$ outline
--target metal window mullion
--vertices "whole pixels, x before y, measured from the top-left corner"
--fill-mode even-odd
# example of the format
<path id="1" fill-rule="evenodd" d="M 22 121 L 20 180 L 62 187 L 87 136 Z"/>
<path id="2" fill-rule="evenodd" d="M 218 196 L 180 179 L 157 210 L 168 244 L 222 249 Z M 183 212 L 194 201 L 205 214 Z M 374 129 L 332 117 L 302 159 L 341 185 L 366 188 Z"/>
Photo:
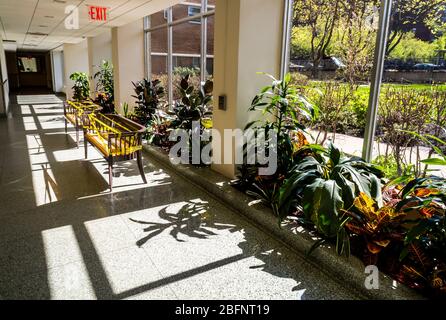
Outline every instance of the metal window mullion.
<path id="1" fill-rule="evenodd" d="M 372 73 L 372 77 L 369 100 L 369 105 L 367 113 L 366 124 L 363 148 L 363 159 L 369 162 L 372 160 L 373 152 L 373 147 L 377 122 L 380 92 L 384 68 L 384 63 L 386 51 L 388 34 L 390 22 L 392 6 L 392 0 L 381 0 L 379 24 L 379 27 L 376 40 L 376 44 L 374 56 L 374 61 Z"/>
<path id="2" fill-rule="evenodd" d="M 168 102 L 169 106 L 173 106 L 173 60 L 172 56 L 173 46 L 172 40 L 173 42 L 173 26 L 171 25 L 172 21 L 172 7 L 170 7 L 167 13 L 168 22 L 167 47 L 167 63 L 168 85 Z"/>
<path id="3" fill-rule="evenodd" d="M 150 80 L 151 78 L 151 33 L 149 32 L 145 32 L 144 35 L 144 63 L 145 69 L 144 67 L 145 74 L 145 78 Z M 145 18 L 144 16 L 144 30 L 149 29 L 150 29 L 151 20 L 150 16 L 146 16 Z"/>
<path id="4" fill-rule="evenodd" d="M 202 15 L 201 20 L 201 73 L 200 71 L 201 79 L 202 83 L 206 80 L 207 72 L 206 67 L 207 69 L 207 58 L 206 60 L 207 54 L 207 16 Z M 202 0 L 201 11 L 202 14 L 206 12 L 207 12 L 207 0 Z"/>
<path id="5" fill-rule="evenodd" d="M 293 4 L 294 0 L 284 0 L 283 28 L 282 49 L 281 58 L 280 77 L 282 80 L 289 71 L 290 55 L 290 49 L 291 33 L 293 17 Z"/>

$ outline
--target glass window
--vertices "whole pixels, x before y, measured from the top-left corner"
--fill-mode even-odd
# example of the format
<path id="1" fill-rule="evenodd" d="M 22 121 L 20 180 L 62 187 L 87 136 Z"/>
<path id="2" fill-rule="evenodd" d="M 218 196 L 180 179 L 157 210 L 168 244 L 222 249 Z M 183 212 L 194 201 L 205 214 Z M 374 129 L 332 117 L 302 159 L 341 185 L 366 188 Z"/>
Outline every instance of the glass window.
<path id="1" fill-rule="evenodd" d="M 214 31 L 214 18 L 212 14 L 206 18 L 201 16 L 202 0 L 189 0 L 157 13 L 151 16 L 151 24 L 149 29 L 165 24 L 167 26 L 149 32 L 151 37 L 147 61 L 150 65 L 151 79 L 160 79 L 167 91 L 170 86 L 173 90 L 171 95 L 165 95 L 169 97 L 169 103 L 171 106 L 178 97 L 176 87 L 179 83 L 179 79 L 188 73 L 196 87 L 198 87 L 202 78 L 207 79 L 211 79 L 213 75 Z M 172 32 L 171 46 L 172 50 L 171 55 L 172 66 L 171 70 L 168 69 L 169 54 L 168 37 L 170 27 Z M 172 24 L 167 24 L 167 14 L 168 10 L 172 10 Z M 203 33 L 201 21 L 207 19 L 207 32 Z M 207 45 L 206 50 L 206 55 L 202 58 L 202 43 Z M 206 68 L 202 70 L 202 59 L 206 59 Z M 215 1 L 209 1 L 212 11 L 215 7 Z M 172 72 L 171 77 L 172 83 L 168 82 L 170 72 Z M 179 19 L 187 20 L 177 25 Z M 202 41 L 202 36 L 206 34 L 207 38 Z"/>
<path id="2" fill-rule="evenodd" d="M 201 8 L 196 6 L 188 6 L 188 16 L 192 17 L 200 14 L 201 10 Z M 201 23 L 201 18 L 198 18 L 196 19 L 189 21 L 192 23 Z"/>
<path id="3" fill-rule="evenodd" d="M 213 69 L 214 61 L 214 23 L 215 19 L 214 16 L 211 16 L 207 18 L 207 52 L 206 73 L 206 78 L 208 79 L 212 79 L 213 77 L 213 73 L 214 67 Z"/>
<path id="4" fill-rule="evenodd" d="M 167 57 L 168 53 L 167 48 L 167 27 L 150 32 L 150 46 L 151 52 L 150 56 L 151 70 L 151 80 L 159 79 L 166 91 L 166 95 L 165 99 L 167 100 L 168 81 L 167 62 Z"/>
<path id="5" fill-rule="evenodd" d="M 405 175 L 420 177 L 427 173 L 426 169 L 435 169 L 424 165 L 418 161 L 436 155 L 428 144 L 409 132 L 415 132 L 422 136 L 431 135 L 445 140 L 446 118 L 446 69 L 445 55 L 446 31 L 444 1 L 409 1 L 410 5 L 405 1 L 394 1 L 391 14 L 389 33 L 384 66 L 383 82 L 381 86 L 380 100 L 373 152 L 373 160 L 386 168 L 389 178 Z M 439 147 L 445 147 L 436 141 L 432 142 Z"/>
<path id="6" fill-rule="evenodd" d="M 378 0 L 344 0 L 328 1 L 306 0 L 294 0 L 293 24 L 291 34 L 290 71 L 296 84 L 306 86 L 305 93 L 311 102 L 321 110 L 317 120 L 306 125 L 310 127 L 315 142 L 325 144 L 331 141 L 347 153 L 358 156 L 362 155 L 363 140 L 370 88 L 370 80 L 377 32 L 376 23 L 378 16 Z"/>
<path id="7" fill-rule="evenodd" d="M 175 88 L 179 84 L 181 77 L 182 77 L 188 74 L 191 78 L 193 83 L 197 86 L 200 84 L 201 70 L 201 25 L 193 24 L 186 22 L 181 24 L 173 26 L 173 43 L 172 47 L 173 65 L 173 71 L 174 101 L 178 98 Z"/>
<path id="8" fill-rule="evenodd" d="M 37 73 L 38 71 L 38 63 L 36 58 L 34 57 L 18 57 L 17 62 L 19 71 L 25 73 Z"/>
<path id="9" fill-rule="evenodd" d="M 150 18 L 150 26 L 151 28 L 166 24 L 167 24 L 167 10 L 162 10 L 158 12 L 151 15 Z"/>

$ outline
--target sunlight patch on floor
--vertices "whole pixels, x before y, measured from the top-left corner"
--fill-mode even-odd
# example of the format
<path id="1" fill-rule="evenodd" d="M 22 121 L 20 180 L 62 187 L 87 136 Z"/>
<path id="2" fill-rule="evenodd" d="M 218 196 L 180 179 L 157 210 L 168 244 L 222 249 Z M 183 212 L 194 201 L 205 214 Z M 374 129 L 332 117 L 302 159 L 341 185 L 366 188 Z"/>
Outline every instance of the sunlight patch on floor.
<path id="1" fill-rule="evenodd" d="M 41 232 L 47 266 L 48 285 L 50 290 L 51 299 L 96 299 L 88 271 L 82 258 L 82 254 L 76 237 L 73 230 L 72 226 L 65 226 L 58 228 L 47 230 Z"/>

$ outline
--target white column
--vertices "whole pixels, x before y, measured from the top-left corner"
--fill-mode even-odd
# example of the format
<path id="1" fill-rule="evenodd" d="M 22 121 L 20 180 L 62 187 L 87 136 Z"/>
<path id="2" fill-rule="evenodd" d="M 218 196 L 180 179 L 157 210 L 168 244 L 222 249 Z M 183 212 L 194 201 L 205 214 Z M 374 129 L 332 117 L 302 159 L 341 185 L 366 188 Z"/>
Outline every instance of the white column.
<path id="1" fill-rule="evenodd" d="M 144 42 L 143 19 L 140 19 L 132 23 L 119 27 L 112 28 L 112 61 L 114 66 L 115 96 L 115 104 L 117 112 L 122 112 L 121 107 L 124 102 L 127 102 L 131 108 L 135 105 L 135 98 L 131 97 L 134 93 L 132 83 L 144 79 Z"/>
<path id="2" fill-rule="evenodd" d="M 64 56 L 64 71 L 65 77 L 64 86 L 67 97 L 69 100 L 72 96 L 72 91 L 73 81 L 69 79 L 70 75 L 75 72 L 85 72 L 89 75 L 89 64 L 88 49 L 87 40 L 84 40 L 79 43 L 75 44 L 64 44 L 63 48 Z"/>
<path id="3" fill-rule="evenodd" d="M 5 52 L 4 50 L 2 37 L 0 35 L 0 116 L 5 115 L 8 113 L 9 100 L 9 84 L 6 61 Z"/>
<path id="4" fill-rule="evenodd" d="M 223 139 L 223 132 L 225 128 L 233 129 L 238 128 L 243 129 L 247 122 L 254 120 L 257 115 L 248 111 L 252 100 L 259 90 L 270 83 L 269 79 L 256 73 L 259 72 L 267 72 L 278 78 L 280 74 L 284 5 L 284 0 L 216 0 L 214 52 L 214 128 L 220 131 Z M 230 178 L 234 177 L 236 173 L 236 164 L 213 164 L 212 168 Z M 218 110 L 218 98 L 221 94 L 227 97 L 227 111 Z M 223 159 L 223 150 L 214 145 L 213 147 L 214 157 Z"/>
<path id="5" fill-rule="evenodd" d="M 97 81 L 94 80 L 94 74 L 99 70 L 98 68 L 101 64 L 103 60 L 112 62 L 112 49 L 111 30 L 107 29 L 105 32 L 95 37 L 89 37 L 88 40 L 89 69 L 90 77 L 90 88 L 93 95 L 96 89 L 96 85 Z"/>

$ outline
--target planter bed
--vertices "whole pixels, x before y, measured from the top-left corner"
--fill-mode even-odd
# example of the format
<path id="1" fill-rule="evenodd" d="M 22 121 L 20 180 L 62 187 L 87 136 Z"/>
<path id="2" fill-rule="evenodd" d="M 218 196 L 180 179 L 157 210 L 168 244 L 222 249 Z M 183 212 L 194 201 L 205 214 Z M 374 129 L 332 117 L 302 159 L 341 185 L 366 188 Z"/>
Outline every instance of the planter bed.
<path id="1" fill-rule="evenodd" d="M 328 274 L 342 285 L 350 288 L 357 293 L 359 298 L 368 299 L 385 299 L 406 300 L 425 299 L 415 291 L 397 282 L 385 274 L 380 273 L 380 288 L 375 290 L 366 289 L 365 282 L 367 276 L 363 262 L 354 256 L 348 258 L 338 255 L 332 247 L 324 246 L 318 249 L 309 256 L 306 254 L 316 241 L 316 237 L 288 218 L 281 227 L 277 224 L 277 219 L 272 213 L 271 209 L 261 204 L 255 204 L 254 199 L 236 189 L 230 185 L 230 180 L 206 167 L 196 167 L 189 165 L 174 165 L 170 162 L 168 154 L 163 149 L 152 146 L 144 145 L 144 149 L 151 158 L 174 170 L 179 174 L 203 189 L 225 204 L 243 215 L 260 228 L 267 231 L 285 244 L 298 254 L 304 257 L 317 268 Z"/>

